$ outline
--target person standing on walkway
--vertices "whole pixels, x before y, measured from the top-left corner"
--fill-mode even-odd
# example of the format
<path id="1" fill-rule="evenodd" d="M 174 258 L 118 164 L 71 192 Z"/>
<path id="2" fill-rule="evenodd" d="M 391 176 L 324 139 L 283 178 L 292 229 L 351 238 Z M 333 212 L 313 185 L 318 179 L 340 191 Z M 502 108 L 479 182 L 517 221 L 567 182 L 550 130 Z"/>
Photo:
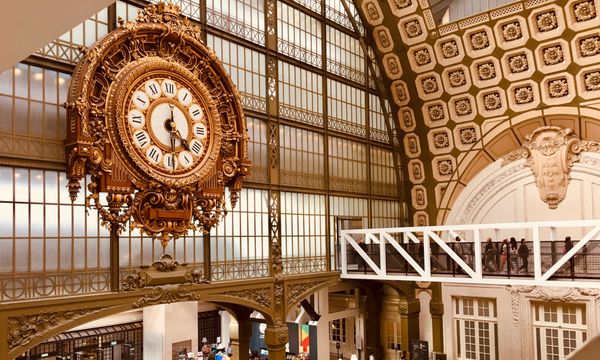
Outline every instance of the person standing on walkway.
<path id="1" fill-rule="evenodd" d="M 570 236 L 566 236 L 565 241 L 563 254 L 567 254 L 573 247 L 573 244 Z M 569 263 L 570 275 L 574 277 L 574 256 L 573 256 L 569 259 Z"/>
<path id="2" fill-rule="evenodd" d="M 522 264 L 519 268 L 520 271 L 522 268 L 527 276 L 528 270 L 528 263 L 529 249 L 526 243 L 524 238 L 522 238 L 520 242 L 520 245 L 518 249 L 518 254 Z"/>

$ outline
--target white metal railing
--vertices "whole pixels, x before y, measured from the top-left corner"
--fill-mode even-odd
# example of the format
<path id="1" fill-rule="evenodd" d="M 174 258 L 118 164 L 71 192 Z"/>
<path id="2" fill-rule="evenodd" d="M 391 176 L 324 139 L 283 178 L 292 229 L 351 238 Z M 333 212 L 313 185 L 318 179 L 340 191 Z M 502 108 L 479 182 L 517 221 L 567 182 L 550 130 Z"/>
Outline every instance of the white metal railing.
<path id="1" fill-rule="evenodd" d="M 342 230 L 337 253 L 342 278 L 356 279 L 426 281 L 483 284 L 588 287 L 600 288 L 600 220 L 561 221 L 418 227 Z M 508 243 L 504 245 L 501 240 L 514 237 L 520 246 L 520 238 L 528 249 L 528 257 L 519 256 L 519 251 Z M 572 237 L 571 245 L 566 245 L 566 236 Z M 489 244 L 487 238 L 493 240 Z"/>

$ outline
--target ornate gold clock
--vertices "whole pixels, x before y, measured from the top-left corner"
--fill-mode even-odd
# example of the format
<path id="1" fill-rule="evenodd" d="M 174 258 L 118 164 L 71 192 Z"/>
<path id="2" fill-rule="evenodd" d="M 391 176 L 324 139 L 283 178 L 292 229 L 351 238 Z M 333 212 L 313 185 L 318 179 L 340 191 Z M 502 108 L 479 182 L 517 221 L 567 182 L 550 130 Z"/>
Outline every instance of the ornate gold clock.
<path id="1" fill-rule="evenodd" d="M 166 242 L 196 228 L 206 231 L 217 223 L 225 211 L 224 187 L 229 187 L 231 204 L 235 207 L 243 180 L 248 170 L 246 127 L 238 92 L 213 52 L 201 42 L 199 28 L 179 16 L 179 8 L 174 4 L 150 5 L 140 12 L 136 22 L 123 24 L 89 49 L 74 71 L 67 104 L 68 122 L 66 148 L 70 194 L 73 201 L 79 192 L 81 179 L 87 174 L 91 174 L 87 204 L 96 208 L 106 223 L 122 225 L 131 220 L 131 225 Z M 108 196 L 103 206 L 101 196 L 103 192 Z"/>

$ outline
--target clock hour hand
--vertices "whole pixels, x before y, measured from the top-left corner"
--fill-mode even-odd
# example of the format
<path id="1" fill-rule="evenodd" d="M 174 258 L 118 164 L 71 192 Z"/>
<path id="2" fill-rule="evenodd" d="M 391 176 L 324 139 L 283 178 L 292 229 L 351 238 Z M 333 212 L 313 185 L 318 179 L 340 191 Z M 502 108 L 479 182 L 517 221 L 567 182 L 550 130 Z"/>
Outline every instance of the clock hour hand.
<path id="1" fill-rule="evenodd" d="M 178 131 L 180 130 L 176 130 L 175 133 L 179 139 L 182 145 L 186 150 L 190 151 L 190 148 L 188 143 L 187 140 L 182 137 L 180 132 Z"/>
<path id="2" fill-rule="evenodd" d="M 175 134 L 172 132 L 171 131 L 170 137 L 171 149 L 172 157 L 171 161 L 172 165 L 172 169 L 175 170 Z"/>

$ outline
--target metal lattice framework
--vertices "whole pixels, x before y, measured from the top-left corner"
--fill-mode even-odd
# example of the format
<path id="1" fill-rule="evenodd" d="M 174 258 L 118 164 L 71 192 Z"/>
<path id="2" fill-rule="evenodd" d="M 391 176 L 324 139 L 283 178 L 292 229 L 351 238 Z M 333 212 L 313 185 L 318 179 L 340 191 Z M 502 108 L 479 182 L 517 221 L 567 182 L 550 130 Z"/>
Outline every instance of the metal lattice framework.
<path id="1" fill-rule="evenodd" d="M 567 221 L 465 225 L 347 230 L 341 232 L 339 252 L 342 278 L 351 279 L 394 280 L 432 282 L 446 282 L 472 284 L 576 287 L 599 288 L 600 263 L 596 264 L 598 241 L 600 237 L 600 220 L 574 220 Z M 529 249 L 524 271 L 518 269 L 520 256 L 516 247 L 511 250 L 509 242 L 501 243 L 500 238 L 516 237 L 526 239 L 525 245 Z M 503 258 L 501 267 L 490 269 L 490 265 L 495 261 L 498 254 Z M 565 240 L 566 236 L 574 238 L 569 245 Z M 491 253 L 492 245 L 496 245 L 497 252 Z M 487 244 L 486 238 L 492 239 Z"/>

